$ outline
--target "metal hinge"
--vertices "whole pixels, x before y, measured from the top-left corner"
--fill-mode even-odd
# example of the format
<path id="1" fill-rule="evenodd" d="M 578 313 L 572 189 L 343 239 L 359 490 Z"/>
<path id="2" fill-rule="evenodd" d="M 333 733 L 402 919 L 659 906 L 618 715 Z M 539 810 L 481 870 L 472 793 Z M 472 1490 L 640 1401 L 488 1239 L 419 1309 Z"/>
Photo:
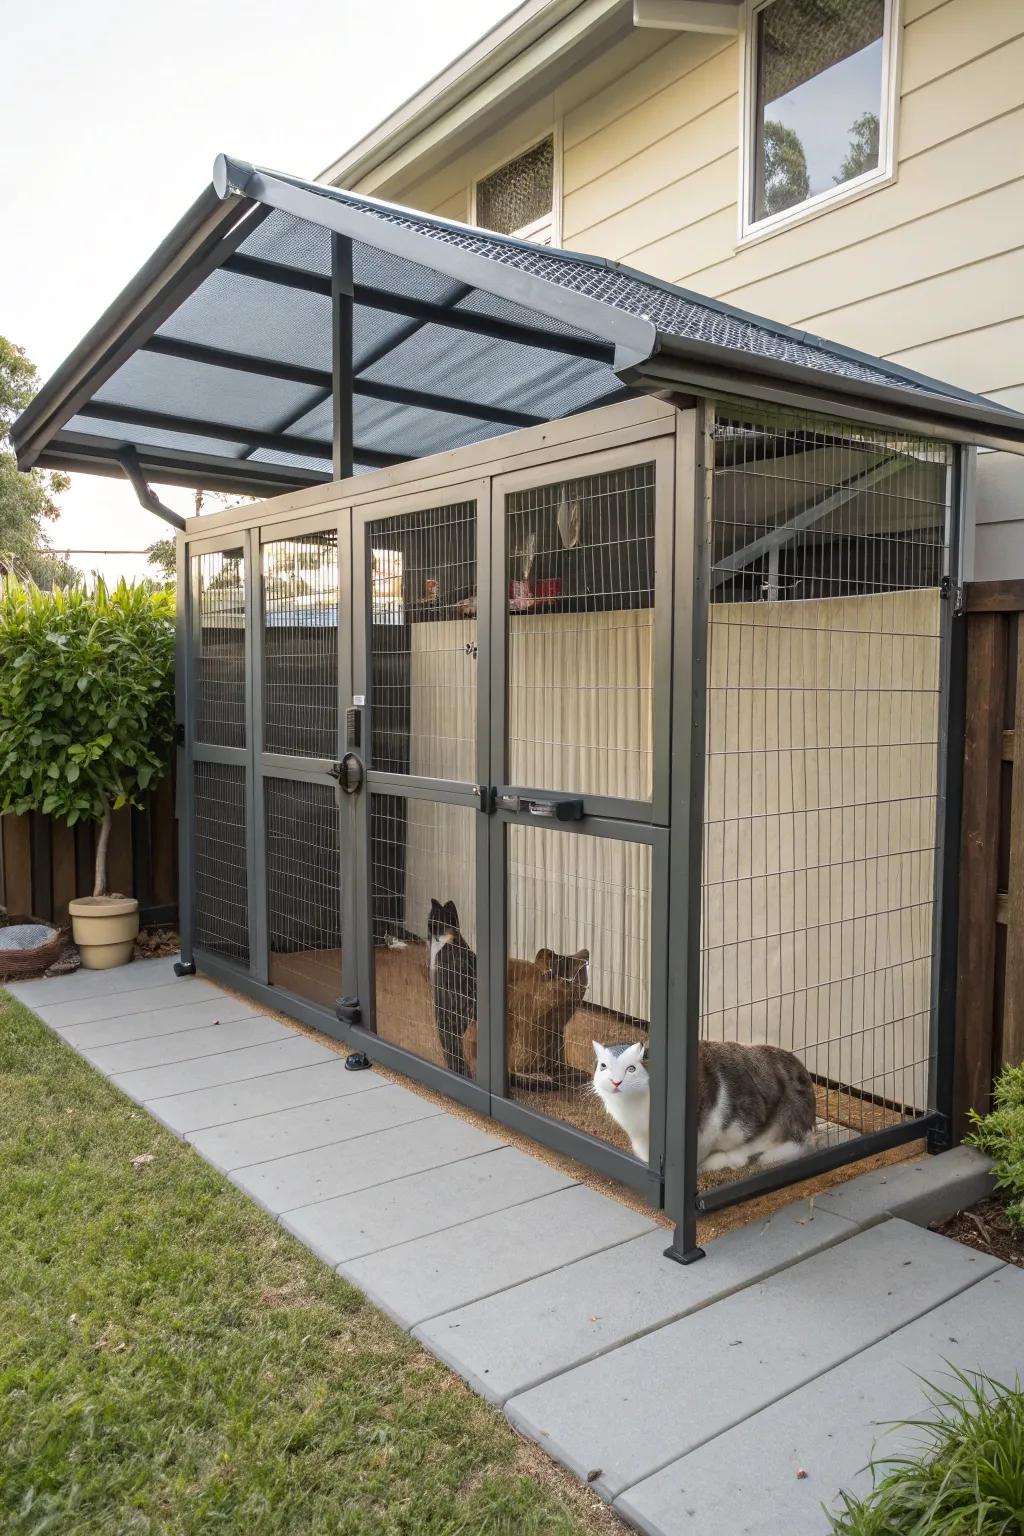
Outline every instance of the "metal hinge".
<path id="1" fill-rule="evenodd" d="M 951 580 L 948 575 L 944 575 L 941 579 L 939 589 L 941 599 L 949 599 L 951 591 Z"/>

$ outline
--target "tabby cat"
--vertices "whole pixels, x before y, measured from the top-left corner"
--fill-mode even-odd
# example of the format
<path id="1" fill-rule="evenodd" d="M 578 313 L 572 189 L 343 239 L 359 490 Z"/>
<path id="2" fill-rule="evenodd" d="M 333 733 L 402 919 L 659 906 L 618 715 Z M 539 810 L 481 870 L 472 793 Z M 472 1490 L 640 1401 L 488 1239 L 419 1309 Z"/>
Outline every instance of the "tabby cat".
<path id="1" fill-rule="evenodd" d="M 570 1067 L 565 1058 L 565 1029 L 589 987 L 589 951 L 583 948 L 571 957 L 542 947 L 532 961 L 509 959 L 507 969 L 506 1018 L 507 1059 L 509 1076 L 545 1080 L 531 1083 L 534 1087 L 563 1086 L 587 1080 L 588 1075 Z M 457 907 L 452 900 L 442 904 L 432 897 L 427 926 L 430 975 L 436 1024 L 447 1067 L 461 1075 L 475 1076 L 478 1038 L 476 956 L 461 934 Z"/>

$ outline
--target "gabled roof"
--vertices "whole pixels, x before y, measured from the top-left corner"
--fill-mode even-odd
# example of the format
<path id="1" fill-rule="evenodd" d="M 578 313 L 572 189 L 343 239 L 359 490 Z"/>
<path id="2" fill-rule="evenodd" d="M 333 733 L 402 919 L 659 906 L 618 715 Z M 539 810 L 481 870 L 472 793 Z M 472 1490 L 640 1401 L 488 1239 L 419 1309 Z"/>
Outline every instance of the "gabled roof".
<path id="1" fill-rule="evenodd" d="M 354 472 L 429 454 L 609 402 L 631 391 L 673 389 L 790 401 L 817 410 L 892 422 L 953 439 L 1024 449 L 1024 416 L 978 396 L 601 259 L 534 245 L 220 157 L 213 183 L 40 393 L 12 430 L 20 464 L 120 472 L 125 448 L 134 449 L 143 472 L 156 480 L 262 494 L 332 478 L 335 381 L 346 421 L 350 404 Z M 332 286 L 352 297 L 351 367 L 332 375 Z M 337 250 L 351 251 L 351 273 L 337 259 Z"/>

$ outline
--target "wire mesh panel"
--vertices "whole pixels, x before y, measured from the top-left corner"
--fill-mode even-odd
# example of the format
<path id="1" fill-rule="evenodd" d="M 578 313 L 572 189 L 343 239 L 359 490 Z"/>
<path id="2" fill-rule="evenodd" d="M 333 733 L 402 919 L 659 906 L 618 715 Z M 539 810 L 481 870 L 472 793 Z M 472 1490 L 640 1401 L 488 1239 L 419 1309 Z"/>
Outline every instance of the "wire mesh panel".
<path id="1" fill-rule="evenodd" d="M 300 535 L 265 543 L 262 552 L 264 648 L 264 751 L 321 759 L 335 759 L 338 749 L 338 659 L 339 581 L 337 532 L 333 530 Z"/>
<path id="2" fill-rule="evenodd" d="M 245 700 L 246 682 L 245 621 L 245 572 L 243 552 L 239 550 L 203 553 L 192 557 L 196 679 L 195 740 L 207 744 L 234 747 L 246 746 Z"/>
<path id="3" fill-rule="evenodd" d="M 366 558 L 367 606 L 371 615 L 369 664 L 372 713 L 371 766 L 377 770 L 464 782 L 475 781 L 478 650 L 477 599 L 477 503 L 472 500 L 375 520 L 368 525 Z"/>
<path id="4" fill-rule="evenodd" d="M 266 777 L 264 785 L 270 983 L 333 1009 L 341 990 L 342 935 L 341 924 L 341 859 L 338 810 L 332 785 Z"/>
<path id="5" fill-rule="evenodd" d="M 652 848 L 646 844 L 511 823 L 506 829 L 507 953 L 505 1028 L 508 1089 L 510 1098 L 648 1160 L 649 1142 L 650 1074 L 660 1066 L 643 1060 L 650 1029 Z"/>
<path id="6" fill-rule="evenodd" d="M 249 956 L 248 895 L 246 837 L 246 770 L 241 766 L 199 760 L 194 765 L 194 933 L 196 946 L 248 963 Z"/>
<path id="7" fill-rule="evenodd" d="M 703 1040 L 766 1043 L 794 1053 L 813 1077 L 818 1117 L 807 1151 L 899 1123 L 930 1108 L 932 1053 L 932 952 L 942 660 L 942 596 L 952 460 L 946 445 L 809 418 L 778 416 L 747 420 L 721 407 L 714 428 L 702 914 L 701 1021 Z"/>
<path id="8" fill-rule="evenodd" d="M 653 776 L 653 688 L 655 465 L 651 463 L 513 492 L 506 497 L 508 778 L 511 784 L 642 801 L 651 800 Z"/>
<path id="9" fill-rule="evenodd" d="M 467 1077 L 477 1076 L 477 967 L 476 840 L 479 815 L 474 808 L 384 794 L 370 795 L 373 957 L 376 1032 L 382 1039 Z"/>

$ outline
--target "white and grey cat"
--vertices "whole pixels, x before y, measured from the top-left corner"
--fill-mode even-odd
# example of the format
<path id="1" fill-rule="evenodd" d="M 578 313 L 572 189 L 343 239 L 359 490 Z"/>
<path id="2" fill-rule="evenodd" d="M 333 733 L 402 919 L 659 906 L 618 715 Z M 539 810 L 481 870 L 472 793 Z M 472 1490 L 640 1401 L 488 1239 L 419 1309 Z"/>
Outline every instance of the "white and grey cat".
<path id="1" fill-rule="evenodd" d="M 592 1040 L 597 1062 L 593 1082 L 594 1089 L 607 1112 L 628 1136 L 635 1156 L 646 1164 L 649 1158 L 650 1080 L 644 1061 L 646 1042 L 642 1040 L 631 1044 L 604 1045 Z"/>
<path id="2" fill-rule="evenodd" d="M 792 1052 L 768 1044 L 748 1045 L 735 1042 L 701 1041 L 699 1045 L 697 1098 L 698 1118 L 697 1167 L 703 1172 L 741 1168 L 754 1157 L 760 1157 L 762 1167 L 789 1161 L 805 1151 L 817 1119 L 815 1088 L 806 1068 Z M 609 1046 L 593 1041 L 597 1064 L 592 1082 L 607 1112 L 628 1135 L 635 1156 L 647 1163 L 649 1155 L 650 1078 L 643 1060 L 646 1042 Z"/>

